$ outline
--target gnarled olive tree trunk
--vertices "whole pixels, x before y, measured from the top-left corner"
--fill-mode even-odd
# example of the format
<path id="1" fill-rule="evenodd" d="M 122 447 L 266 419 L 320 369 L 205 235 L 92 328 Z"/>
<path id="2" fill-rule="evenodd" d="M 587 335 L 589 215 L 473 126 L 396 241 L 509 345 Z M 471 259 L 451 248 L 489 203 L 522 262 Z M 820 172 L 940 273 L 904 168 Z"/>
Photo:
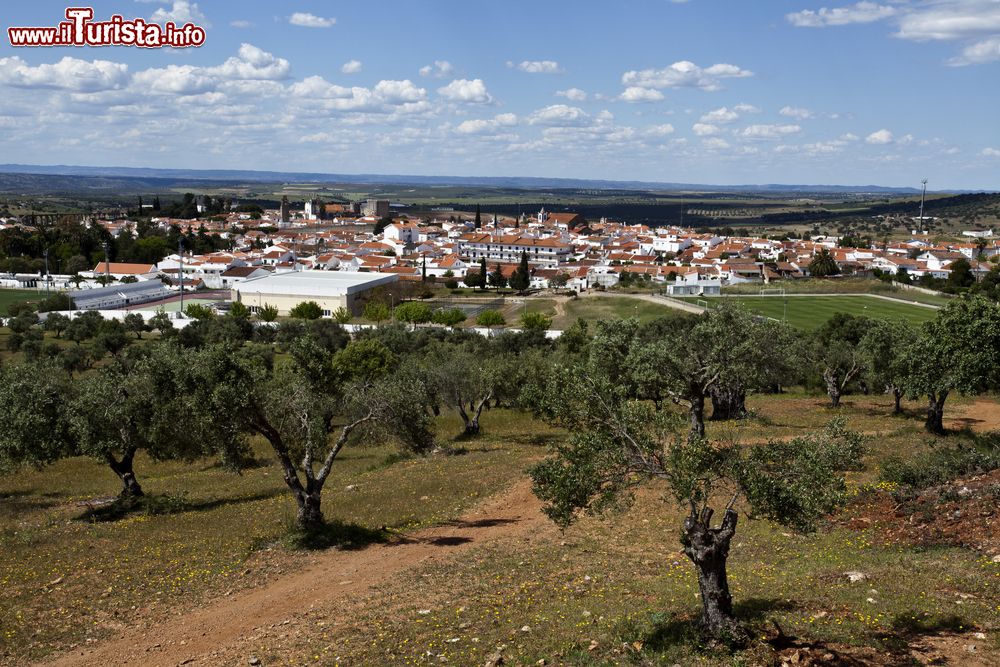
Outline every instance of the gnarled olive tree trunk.
<path id="1" fill-rule="evenodd" d="M 711 420 L 731 420 L 744 418 L 748 413 L 746 407 L 746 390 L 741 387 L 734 387 L 716 386 L 710 393 L 713 410 Z"/>
<path id="2" fill-rule="evenodd" d="M 480 431 L 480 426 L 479 422 L 482 411 L 486 407 L 493 396 L 493 392 L 491 392 L 480 399 L 478 402 L 470 401 L 468 411 L 461 400 L 455 407 L 463 420 L 464 426 L 463 436 L 468 437 L 477 435 Z"/>
<path id="3" fill-rule="evenodd" d="M 699 514 L 694 508 L 685 520 L 682 541 L 684 552 L 697 568 L 702 607 L 701 625 L 714 638 L 733 644 L 746 642 L 747 632 L 734 616 L 726 569 L 731 540 L 735 534 L 738 517 L 736 510 L 728 507 L 719 528 L 711 527 L 712 509 L 704 507 Z"/>
<path id="4" fill-rule="evenodd" d="M 945 431 L 943 424 L 943 412 L 946 400 L 949 393 L 946 389 L 945 391 L 928 393 L 928 405 L 927 414 L 925 422 L 925 429 L 929 432 L 939 435 L 943 435 Z"/>
<path id="5" fill-rule="evenodd" d="M 136 478 L 133 467 L 134 457 L 136 453 L 136 449 L 130 449 L 125 452 L 120 460 L 110 453 L 106 454 L 106 459 L 109 466 L 122 482 L 123 487 L 119 495 L 120 498 L 133 498 L 142 497 L 144 493 Z"/>

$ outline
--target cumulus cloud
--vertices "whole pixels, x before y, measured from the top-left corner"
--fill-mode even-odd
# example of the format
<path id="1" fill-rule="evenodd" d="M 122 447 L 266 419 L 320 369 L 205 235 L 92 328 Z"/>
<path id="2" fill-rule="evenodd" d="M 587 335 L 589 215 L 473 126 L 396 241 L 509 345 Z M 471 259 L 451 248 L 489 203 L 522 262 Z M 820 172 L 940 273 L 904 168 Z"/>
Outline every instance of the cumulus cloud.
<path id="1" fill-rule="evenodd" d="M 834 8 L 823 7 L 818 10 L 804 10 L 786 15 L 786 19 L 794 26 L 814 28 L 829 26 L 838 26 L 859 23 L 870 23 L 885 19 L 895 15 L 898 11 L 894 6 L 882 5 L 872 2 L 863 1 L 850 6 Z"/>
<path id="2" fill-rule="evenodd" d="M 326 111 L 384 113 L 394 112 L 409 113 L 425 110 L 427 106 L 426 98 L 427 90 L 418 87 L 409 80 L 381 80 L 371 89 L 358 86 L 346 87 L 331 83 L 319 76 L 311 76 L 290 86 L 289 91 L 293 97 L 300 98 L 302 104 L 315 105 L 318 109 Z"/>
<path id="3" fill-rule="evenodd" d="M 1000 149 L 990 147 L 986 147 L 981 151 L 981 155 L 987 157 L 1000 157 Z"/>
<path id="4" fill-rule="evenodd" d="M 341 72 L 345 74 L 353 74 L 361 72 L 363 66 L 361 61 L 353 59 L 341 65 Z"/>
<path id="5" fill-rule="evenodd" d="M 714 138 L 709 138 L 702 141 L 702 145 L 706 148 L 716 150 L 728 149 L 731 145 L 723 139 L 712 137 Z"/>
<path id="6" fill-rule="evenodd" d="M 277 57 L 263 49 L 244 42 L 240 47 L 236 57 L 231 57 L 218 67 L 210 68 L 205 68 L 206 73 L 227 79 L 258 80 L 278 80 L 286 78 L 290 71 L 290 63 L 286 59 Z"/>
<path id="7" fill-rule="evenodd" d="M 1000 36 L 997 36 L 971 44 L 963 49 L 960 56 L 954 57 L 948 63 L 953 66 L 959 66 L 988 63 L 1000 60 Z"/>
<path id="8" fill-rule="evenodd" d="M 511 113 L 495 115 L 492 119 L 476 119 L 464 121 L 455 128 L 455 132 L 462 134 L 494 134 L 502 128 L 507 128 L 518 125 L 518 115 Z"/>
<path id="9" fill-rule="evenodd" d="M 738 135 L 748 139 L 760 139 L 769 140 L 778 139 L 784 136 L 800 133 L 802 130 L 801 126 L 793 124 L 778 125 L 776 124 L 755 124 L 742 129 L 738 133 Z"/>
<path id="10" fill-rule="evenodd" d="M 799 107 L 785 106 L 778 111 L 780 115 L 801 120 L 810 119 L 814 117 L 814 113 L 807 109 Z"/>
<path id="11" fill-rule="evenodd" d="M 336 18 L 331 18 L 322 17 L 306 12 L 294 12 L 288 19 L 289 23 L 296 26 L 312 28 L 328 28 L 336 25 Z"/>
<path id="12" fill-rule="evenodd" d="M 85 61 L 67 56 L 53 64 L 43 64 L 32 67 L 19 57 L 0 58 L 0 83 L 16 87 L 58 89 L 81 92 L 94 92 L 121 89 L 129 83 L 128 65 L 104 60 Z"/>
<path id="13" fill-rule="evenodd" d="M 438 93 L 444 98 L 454 102 L 484 104 L 492 102 L 493 98 L 488 92 L 486 87 L 482 79 L 475 79 L 471 80 L 463 79 L 456 79 L 447 85 L 438 89 Z"/>
<path id="14" fill-rule="evenodd" d="M 453 67 L 450 62 L 443 60 L 436 60 L 433 64 L 420 67 L 419 74 L 426 77 L 429 76 L 437 78 L 443 78 L 451 75 L 453 71 Z"/>
<path id="15" fill-rule="evenodd" d="M 179 25 L 191 22 L 205 24 L 205 16 L 200 10 L 197 3 L 193 3 L 188 0 L 174 0 L 170 9 L 160 7 L 151 16 L 151 21 L 158 23 L 165 23 L 171 21 Z"/>
<path id="16" fill-rule="evenodd" d="M 587 100 L 588 94 L 583 90 L 575 87 L 564 90 L 558 91 L 555 94 L 556 96 L 563 97 L 571 101 L 578 102 L 582 102 Z"/>
<path id="17" fill-rule="evenodd" d="M 899 1 L 886 4 L 871 2 L 859 2 L 853 5 L 836 8 L 823 8 L 817 11 L 806 10 L 786 15 L 787 20 L 795 26 L 813 28 L 888 20 L 897 27 L 894 37 L 913 41 L 960 41 L 964 43 L 960 53 L 948 61 L 948 65 L 959 66 L 987 63 L 1000 60 L 1000 2 L 993 0 L 927 0 L 913 3 Z"/>
<path id="18" fill-rule="evenodd" d="M 563 71 L 558 62 L 550 60 L 530 61 L 526 60 L 516 64 L 511 61 L 506 62 L 509 68 L 515 68 L 523 72 L 530 73 L 557 74 Z"/>
<path id="19" fill-rule="evenodd" d="M 633 86 L 628 88 L 620 95 L 619 99 L 625 102 L 632 103 L 646 103 L 660 101 L 664 99 L 664 95 L 656 89 Z"/>
<path id="20" fill-rule="evenodd" d="M 247 20 L 239 19 L 231 21 L 229 25 L 235 28 L 244 29 L 252 27 L 253 23 Z"/>
<path id="21" fill-rule="evenodd" d="M 558 126 L 577 126 L 586 124 L 590 122 L 590 116 L 580 108 L 561 104 L 557 104 L 540 109 L 532 113 L 528 118 L 529 124 L 535 125 Z"/>
<path id="22" fill-rule="evenodd" d="M 721 108 L 713 110 L 701 116 L 700 122 L 709 124 L 718 123 L 728 123 L 737 120 L 740 116 L 737 112 L 726 107 L 721 107 Z"/>
<path id="23" fill-rule="evenodd" d="M 892 143 L 894 139 L 893 133 L 887 129 L 880 129 L 880 130 L 873 132 L 867 136 L 865 141 L 869 144 L 874 145 L 884 145 Z"/>
<path id="24" fill-rule="evenodd" d="M 698 136 L 713 136 L 721 133 L 721 128 L 715 125 L 703 123 L 695 123 L 692 127 L 692 131 Z"/>
<path id="25" fill-rule="evenodd" d="M 690 61 L 678 61 L 663 69 L 630 70 L 622 75 L 622 84 L 628 87 L 639 87 L 661 89 L 668 88 L 689 87 L 712 91 L 721 89 L 720 80 L 730 78 L 741 78 L 753 76 L 752 72 L 734 65 L 722 63 L 703 68 Z"/>

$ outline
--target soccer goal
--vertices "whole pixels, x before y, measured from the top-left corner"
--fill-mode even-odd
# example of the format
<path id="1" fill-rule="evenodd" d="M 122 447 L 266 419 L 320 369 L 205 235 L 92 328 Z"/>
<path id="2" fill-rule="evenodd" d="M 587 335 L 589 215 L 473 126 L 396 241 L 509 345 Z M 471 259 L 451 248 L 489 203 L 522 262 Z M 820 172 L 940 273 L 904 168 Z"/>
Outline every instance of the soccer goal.
<path id="1" fill-rule="evenodd" d="M 709 303 L 707 300 L 703 299 L 699 299 L 696 301 L 696 305 L 707 310 L 708 308 L 709 310 Z"/>
<path id="2" fill-rule="evenodd" d="M 760 296 L 786 296 L 786 290 L 783 288 L 762 288 L 759 293 Z"/>

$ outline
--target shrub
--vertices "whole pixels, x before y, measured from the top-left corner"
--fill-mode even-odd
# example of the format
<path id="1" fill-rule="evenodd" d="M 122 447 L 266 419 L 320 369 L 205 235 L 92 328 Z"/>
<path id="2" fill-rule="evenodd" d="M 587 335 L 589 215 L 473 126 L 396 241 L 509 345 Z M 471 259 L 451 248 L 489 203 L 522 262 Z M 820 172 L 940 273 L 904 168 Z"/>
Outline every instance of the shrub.
<path id="1" fill-rule="evenodd" d="M 321 306 L 314 301 L 306 301 L 298 304 L 289 311 L 289 316 L 298 319 L 313 320 L 321 317 L 323 313 Z"/>

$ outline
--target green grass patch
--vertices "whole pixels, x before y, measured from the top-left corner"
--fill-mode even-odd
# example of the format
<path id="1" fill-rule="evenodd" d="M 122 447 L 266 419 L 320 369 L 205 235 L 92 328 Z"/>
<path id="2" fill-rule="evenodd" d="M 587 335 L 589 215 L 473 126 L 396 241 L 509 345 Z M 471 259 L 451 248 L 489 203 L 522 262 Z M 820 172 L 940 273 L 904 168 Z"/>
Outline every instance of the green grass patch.
<path id="1" fill-rule="evenodd" d="M 791 326 L 807 331 L 815 330 L 838 313 L 882 319 L 896 319 L 919 325 L 934 318 L 938 311 L 926 307 L 866 296 L 849 296 L 811 295 L 807 296 L 749 296 L 700 299 L 685 296 L 684 300 L 694 303 L 702 301 L 707 302 L 709 307 L 717 307 L 724 299 L 735 302 L 755 313 L 778 320 L 788 322 Z"/>

